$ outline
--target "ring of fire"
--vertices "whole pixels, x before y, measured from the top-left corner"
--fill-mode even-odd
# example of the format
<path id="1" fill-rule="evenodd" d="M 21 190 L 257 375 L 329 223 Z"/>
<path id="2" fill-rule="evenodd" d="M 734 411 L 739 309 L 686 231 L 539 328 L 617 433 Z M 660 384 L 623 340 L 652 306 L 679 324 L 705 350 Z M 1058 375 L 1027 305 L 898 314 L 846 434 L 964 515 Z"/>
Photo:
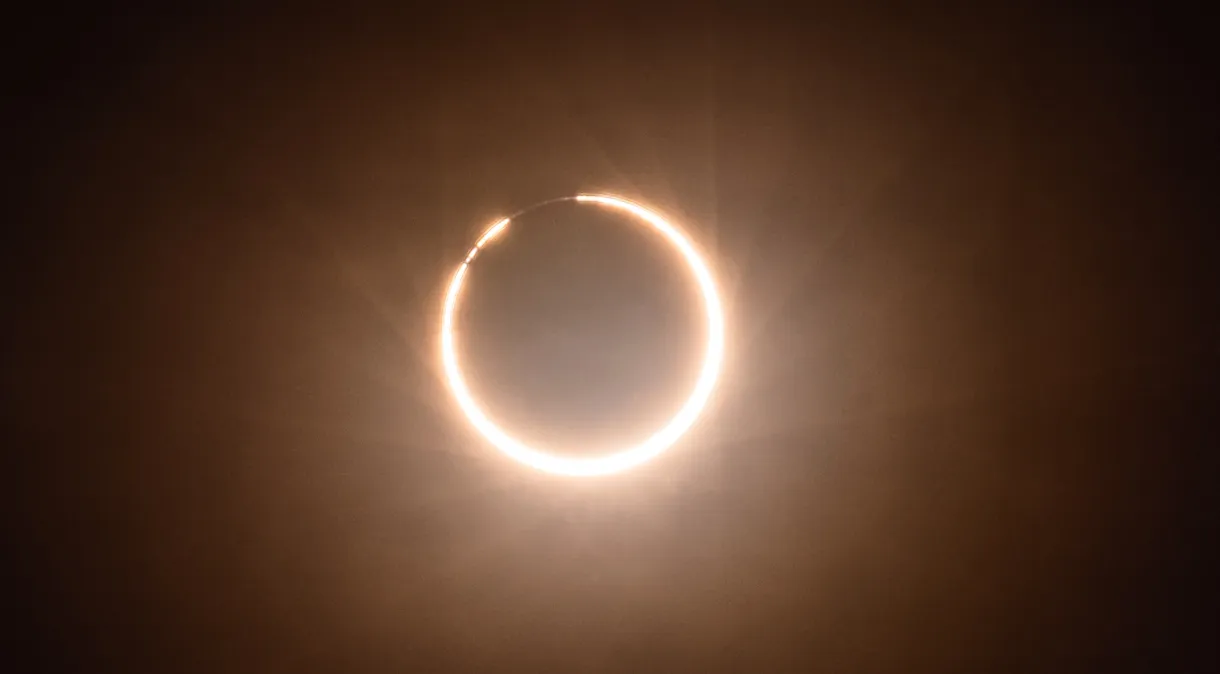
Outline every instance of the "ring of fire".
<path id="1" fill-rule="evenodd" d="M 724 315 L 714 279 L 705 262 L 685 235 L 661 216 L 637 204 L 614 196 L 598 195 L 579 195 L 550 201 L 572 201 L 595 204 L 626 212 L 655 229 L 678 250 L 698 283 L 706 314 L 706 335 L 703 362 L 693 390 L 675 416 L 641 443 L 615 452 L 591 457 L 561 456 L 530 447 L 505 431 L 492 421 L 472 395 L 463 377 L 455 346 L 455 313 L 466 273 L 478 253 L 505 230 L 513 216 L 499 220 L 483 233 L 452 277 L 445 297 L 441 329 L 442 362 L 448 385 L 464 414 L 478 432 L 500 451 L 518 462 L 548 473 L 572 476 L 590 476 L 614 473 L 640 465 L 661 454 L 692 426 L 704 407 L 718 379 L 724 354 Z"/>

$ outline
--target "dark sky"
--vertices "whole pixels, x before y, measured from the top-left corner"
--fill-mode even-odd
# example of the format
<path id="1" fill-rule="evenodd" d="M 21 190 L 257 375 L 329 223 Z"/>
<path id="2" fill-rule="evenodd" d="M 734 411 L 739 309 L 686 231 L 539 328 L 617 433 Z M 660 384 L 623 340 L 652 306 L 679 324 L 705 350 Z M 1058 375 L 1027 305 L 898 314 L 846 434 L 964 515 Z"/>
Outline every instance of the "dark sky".
<path id="1" fill-rule="evenodd" d="M 11 25 L 9 156 L 19 215 L 5 247 L 4 412 L 13 506 L 6 509 L 19 671 L 972 672 L 1216 670 L 1213 562 L 1203 555 L 1217 512 L 1203 502 L 1217 444 L 1203 400 L 1218 341 L 1203 231 L 1214 222 L 1214 78 L 1204 75 L 1201 25 L 1186 17 L 1012 9 L 914 12 L 512 5 L 494 11 L 282 13 L 212 9 L 159 17 L 117 9 Z M 638 470 L 608 479 L 571 481 L 532 473 L 495 452 L 467 427 L 439 376 L 437 320 L 447 277 L 485 226 L 518 208 L 576 192 L 606 192 L 640 200 L 674 217 L 706 251 L 722 287 L 730 328 L 724 375 L 703 419 L 671 452 Z M 630 436 L 680 395 L 698 325 L 689 285 L 660 246 L 620 218 L 572 206 L 536 210 L 479 261 L 467 305 L 471 380 L 509 421 L 584 452 L 577 438 Z"/>

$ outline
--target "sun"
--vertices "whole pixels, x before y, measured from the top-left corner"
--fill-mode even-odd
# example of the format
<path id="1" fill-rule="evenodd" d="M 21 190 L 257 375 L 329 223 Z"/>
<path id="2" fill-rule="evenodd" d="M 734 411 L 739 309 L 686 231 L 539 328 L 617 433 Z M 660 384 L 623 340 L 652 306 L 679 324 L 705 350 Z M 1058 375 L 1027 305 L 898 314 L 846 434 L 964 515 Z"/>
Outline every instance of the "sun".
<path id="1" fill-rule="evenodd" d="M 705 310 L 706 326 L 702 365 L 696 383 L 680 409 L 667 423 L 641 443 L 608 453 L 591 457 L 565 456 L 527 445 L 492 421 L 472 395 L 463 376 L 455 344 L 455 316 L 466 275 L 479 252 L 507 230 L 512 218 L 503 218 L 487 229 L 470 250 L 452 277 L 445 298 L 441 323 L 441 353 L 444 372 L 449 387 L 463 413 L 478 432 L 497 449 L 514 460 L 540 471 L 564 476 L 593 476 L 617 473 L 640 465 L 658 456 L 675 443 L 694 423 L 704 408 L 719 378 L 724 355 L 725 319 L 715 280 L 708 266 L 689 239 L 677 228 L 655 212 L 638 204 L 615 196 L 583 194 L 544 202 L 573 201 L 597 205 L 625 212 L 659 232 L 676 250 L 697 282 Z"/>

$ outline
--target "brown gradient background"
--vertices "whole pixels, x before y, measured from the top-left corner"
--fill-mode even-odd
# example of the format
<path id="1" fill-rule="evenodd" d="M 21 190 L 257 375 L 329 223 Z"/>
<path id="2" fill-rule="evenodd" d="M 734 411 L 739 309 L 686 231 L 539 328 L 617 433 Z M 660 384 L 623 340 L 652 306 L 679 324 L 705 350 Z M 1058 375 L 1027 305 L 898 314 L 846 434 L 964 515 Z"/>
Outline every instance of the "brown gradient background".
<path id="1" fill-rule="evenodd" d="M 6 136 L 18 212 L 6 246 L 3 368 L 12 586 L 13 671 L 298 672 L 306 671 L 851 672 L 1214 671 L 1214 510 L 1205 501 L 1217 442 L 1205 401 L 1218 341 L 1203 231 L 1214 222 L 1214 80 L 1202 71 L 1203 24 L 1184 17 L 1022 9 L 889 12 L 762 8 L 741 12 L 701 5 L 679 8 L 589 6 L 381 12 L 99 11 L 11 24 L 12 123 Z M 446 278 L 488 222 L 533 202 L 584 190 L 642 199 L 687 225 L 717 266 L 732 327 L 724 377 L 705 419 L 664 458 L 614 480 L 565 481 L 532 474 L 490 450 L 466 427 L 439 378 L 435 328 Z M 514 351 L 501 374 L 484 367 L 485 386 L 533 382 L 517 412 L 572 421 L 571 434 L 639 413 L 637 392 L 683 324 L 680 300 L 643 296 L 624 269 L 663 282 L 645 247 L 625 245 L 581 271 L 565 304 L 518 292 L 518 312 L 482 313 L 483 361 Z M 528 351 L 540 334 L 578 344 L 603 323 L 616 326 L 622 366 L 617 383 L 585 388 L 563 377 L 560 348 Z M 527 287 L 560 278 L 563 257 L 510 259 L 507 238 L 500 273 Z M 559 252 L 595 240 L 590 226 Z"/>

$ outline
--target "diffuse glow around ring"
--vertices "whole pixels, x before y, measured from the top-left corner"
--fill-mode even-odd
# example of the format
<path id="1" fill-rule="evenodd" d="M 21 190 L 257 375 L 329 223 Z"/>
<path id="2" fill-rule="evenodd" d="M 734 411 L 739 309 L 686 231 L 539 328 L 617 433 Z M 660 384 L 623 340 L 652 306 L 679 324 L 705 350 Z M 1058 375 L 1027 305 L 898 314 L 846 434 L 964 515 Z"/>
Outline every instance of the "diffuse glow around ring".
<path id="1" fill-rule="evenodd" d="M 706 264 L 684 234 L 659 215 L 637 204 L 614 196 L 598 195 L 579 195 L 553 200 L 591 203 L 627 212 L 653 227 L 677 248 L 698 282 L 706 314 L 706 343 L 702 367 L 694 388 L 679 411 L 661 428 L 641 443 L 616 452 L 592 457 L 560 456 L 530 447 L 504 431 L 490 419 L 472 395 L 461 372 L 455 348 L 455 315 L 465 276 L 471 263 L 482 249 L 505 231 L 512 218 L 504 218 L 496 222 L 481 236 L 452 277 L 445 297 L 441 329 L 442 361 L 448 385 L 462 410 L 475 429 L 500 451 L 519 462 L 548 473 L 571 476 L 590 476 L 614 473 L 637 466 L 661 454 L 692 426 L 705 405 L 718 379 L 724 354 L 724 315 L 714 279 Z"/>

